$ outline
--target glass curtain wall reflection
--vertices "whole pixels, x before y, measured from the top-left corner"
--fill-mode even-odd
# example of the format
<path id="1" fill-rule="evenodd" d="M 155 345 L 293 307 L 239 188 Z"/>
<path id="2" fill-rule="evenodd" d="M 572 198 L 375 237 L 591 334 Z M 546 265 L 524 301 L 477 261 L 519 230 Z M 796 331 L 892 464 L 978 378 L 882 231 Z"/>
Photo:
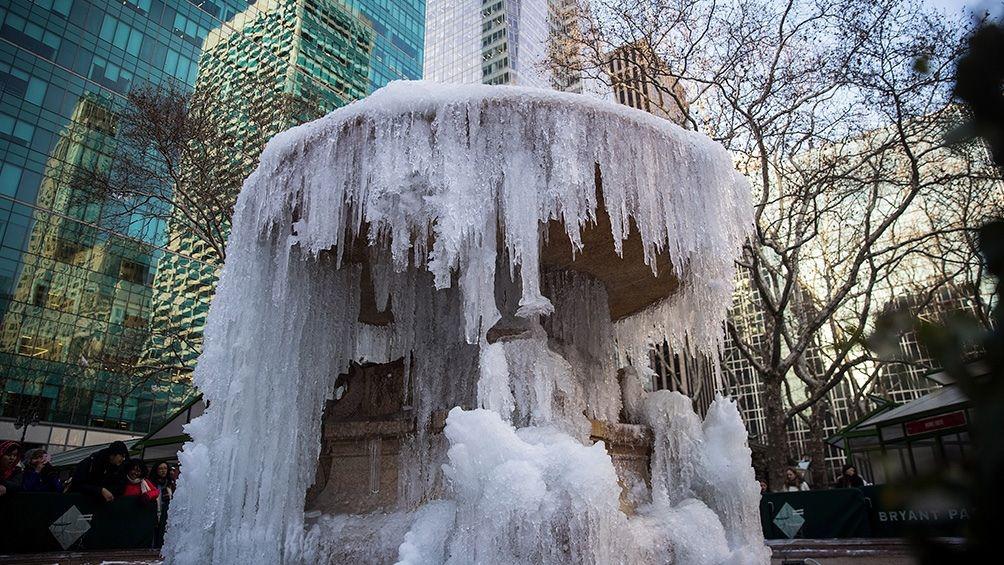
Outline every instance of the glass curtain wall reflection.
<path id="1" fill-rule="evenodd" d="M 555 9 L 565 4 L 565 0 L 428 0 L 426 54 L 424 69 L 426 79 L 447 83 L 511 84 L 546 88 L 553 86 L 545 68 L 548 39 Z"/>
<path id="2" fill-rule="evenodd" d="M 200 337 L 219 265 L 200 253 L 198 243 L 172 237 L 172 225 L 126 199 L 93 196 L 80 172 L 114 167 L 120 114 L 131 88 L 175 82 L 191 90 L 202 80 L 223 84 L 271 81 L 272 92 L 294 93 L 313 103 L 308 106 L 321 113 L 358 98 L 395 78 L 417 78 L 421 75 L 424 11 L 423 0 L 290 0 L 286 2 L 229 0 L 193 2 L 185 0 L 11 0 L 0 7 L 0 379 L 0 439 L 22 439 L 58 450 L 147 433 L 197 394 L 188 378 L 199 348 L 198 340 L 171 340 L 180 323 Z M 245 147 L 235 163 L 221 158 L 221 166 L 252 166 L 260 147 Z M 275 119 L 275 132 L 314 116 L 312 111 Z M 273 49 L 253 49 L 255 32 L 275 33 Z M 237 121 L 227 125 L 237 139 L 246 125 Z"/>

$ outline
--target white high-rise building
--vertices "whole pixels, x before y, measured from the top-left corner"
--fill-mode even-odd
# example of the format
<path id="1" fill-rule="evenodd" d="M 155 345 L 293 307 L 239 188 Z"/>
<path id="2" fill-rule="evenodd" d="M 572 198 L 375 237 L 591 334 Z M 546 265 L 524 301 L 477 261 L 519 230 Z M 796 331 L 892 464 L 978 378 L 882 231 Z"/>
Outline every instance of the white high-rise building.
<path id="1" fill-rule="evenodd" d="M 424 79 L 447 83 L 473 83 L 552 87 L 546 68 L 547 49 L 552 5 L 556 0 L 427 0 L 424 72 Z"/>

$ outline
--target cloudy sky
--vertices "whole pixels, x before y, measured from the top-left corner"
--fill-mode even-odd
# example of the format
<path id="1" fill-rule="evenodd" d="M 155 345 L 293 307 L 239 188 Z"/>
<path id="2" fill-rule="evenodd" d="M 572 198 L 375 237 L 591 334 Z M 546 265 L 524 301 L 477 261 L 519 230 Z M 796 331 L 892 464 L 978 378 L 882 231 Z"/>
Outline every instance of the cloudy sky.
<path id="1" fill-rule="evenodd" d="M 999 16 L 1004 10 L 1004 0 L 926 0 L 929 5 L 934 6 L 947 12 L 956 12 L 964 10 L 983 11 L 989 11 Z"/>

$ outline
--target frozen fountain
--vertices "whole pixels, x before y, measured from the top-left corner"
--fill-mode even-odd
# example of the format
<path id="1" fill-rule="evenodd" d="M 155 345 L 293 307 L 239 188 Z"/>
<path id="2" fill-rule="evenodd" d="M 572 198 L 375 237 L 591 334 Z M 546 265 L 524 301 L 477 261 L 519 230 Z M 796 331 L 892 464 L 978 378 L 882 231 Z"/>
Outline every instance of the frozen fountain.
<path id="1" fill-rule="evenodd" d="M 732 290 L 733 259 L 752 221 L 748 187 L 721 146 L 645 113 L 575 95 L 510 87 L 450 87 L 420 82 L 397 82 L 356 103 L 275 137 L 239 197 L 228 252 L 195 377 L 210 407 L 186 428 L 192 437 L 181 455 L 183 471 L 163 553 L 170 563 L 598 563 L 768 563 L 757 512 L 759 496 L 742 423 L 734 403 L 719 397 L 702 421 L 682 394 L 644 391 L 649 344 L 666 339 L 676 347 L 715 353 Z"/>

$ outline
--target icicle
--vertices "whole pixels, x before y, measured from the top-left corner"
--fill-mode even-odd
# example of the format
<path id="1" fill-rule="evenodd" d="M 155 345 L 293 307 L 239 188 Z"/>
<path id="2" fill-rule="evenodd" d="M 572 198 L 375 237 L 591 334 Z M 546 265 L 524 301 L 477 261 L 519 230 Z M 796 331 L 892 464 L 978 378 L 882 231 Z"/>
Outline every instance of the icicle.
<path id="1" fill-rule="evenodd" d="M 380 493 L 381 479 L 381 471 L 382 443 L 381 438 L 379 436 L 369 439 L 367 443 L 368 455 L 369 474 L 368 478 L 370 493 L 375 494 Z"/>
<path id="2" fill-rule="evenodd" d="M 499 343 L 493 344 L 484 343 L 481 347 L 480 362 L 480 377 L 478 381 L 478 405 L 483 408 L 491 410 L 500 415 L 506 422 L 511 422 L 515 406 L 515 402 L 510 385 L 509 369 L 503 345 Z"/>

